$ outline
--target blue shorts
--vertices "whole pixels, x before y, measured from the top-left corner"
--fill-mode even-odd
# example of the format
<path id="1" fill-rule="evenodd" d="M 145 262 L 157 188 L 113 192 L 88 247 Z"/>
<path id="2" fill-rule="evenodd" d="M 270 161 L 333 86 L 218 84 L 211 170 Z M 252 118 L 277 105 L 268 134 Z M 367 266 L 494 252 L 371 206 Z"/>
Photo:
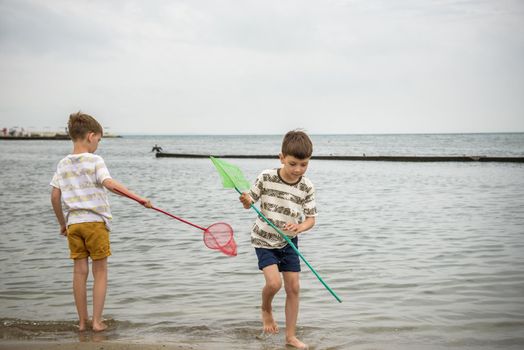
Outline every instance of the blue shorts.
<path id="1" fill-rule="evenodd" d="M 294 249 L 288 244 L 284 247 L 279 249 L 255 248 L 258 259 L 258 266 L 261 271 L 266 267 L 270 265 L 277 264 L 280 272 L 301 272 L 300 264 L 300 260 L 298 255 Z M 294 243 L 298 249 L 298 238 L 294 237 L 291 241 Z"/>

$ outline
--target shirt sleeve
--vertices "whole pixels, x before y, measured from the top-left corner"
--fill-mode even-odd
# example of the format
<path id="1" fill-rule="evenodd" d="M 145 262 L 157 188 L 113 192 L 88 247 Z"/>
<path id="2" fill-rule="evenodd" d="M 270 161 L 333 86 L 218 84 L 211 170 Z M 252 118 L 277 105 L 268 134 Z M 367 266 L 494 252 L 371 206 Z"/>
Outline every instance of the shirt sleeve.
<path id="1" fill-rule="evenodd" d="M 257 202 L 262 194 L 263 186 L 263 174 L 260 174 L 255 181 L 255 182 L 249 191 L 249 194 L 254 202 Z"/>
<path id="2" fill-rule="evenodd" d="M 311 185 L 311 187 L 307 193 L 307 194 L 304 201 L 303 207 L 304 215 L 307 217 L 314 217 L 318 215 L 316 207 L 315 196 L 315 189 L 313 185 Z"/>
<path id="3" fill-rule="evenodd" d="M 60 188 L 59 181 L 58 171 L 57 173 L 56 171 L 50 183 L 50 185 L 56 188 Z"/>
<path id="4" fill-rule="evenodd" d="M 104 160 L 100 157 L 97 161 L 95 165 L 95 167 L 96 179 L 97 183 L 102 184 L 104 180 L 112 178 L 111 177 L 109 171 L 106 166 Z"/>

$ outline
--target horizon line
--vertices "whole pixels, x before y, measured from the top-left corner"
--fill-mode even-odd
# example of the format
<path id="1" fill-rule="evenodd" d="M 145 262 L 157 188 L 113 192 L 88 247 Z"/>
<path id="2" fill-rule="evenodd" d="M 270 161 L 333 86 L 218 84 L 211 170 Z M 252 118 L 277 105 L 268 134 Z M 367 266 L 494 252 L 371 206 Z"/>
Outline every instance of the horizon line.
<path id="1" fill-rule="evenodd" d="M 362 133 L 307 133 L 308 135 L 315 136 L 351 136 L 349 135 L 357 136 L 400 135 L 470 135 L 493 134 L 522 134 L 524 131 L 498 131 L 494 132 L 406 132 Z M 111 134 L 115 134 L 123 136 L 282 136 L 284 133 L 171 133 L 148 133 L 126 132 L 119 133 L 112 131 Z"/>

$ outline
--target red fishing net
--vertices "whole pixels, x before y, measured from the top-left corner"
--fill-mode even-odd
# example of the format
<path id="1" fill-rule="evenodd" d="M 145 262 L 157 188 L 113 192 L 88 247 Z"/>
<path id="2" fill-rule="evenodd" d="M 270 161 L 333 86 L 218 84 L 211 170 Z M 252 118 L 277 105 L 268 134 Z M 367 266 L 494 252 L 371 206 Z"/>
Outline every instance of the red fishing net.
<path id="1" fill-rule="evenodd" d="M 237 256 L 237 246 L 233 236 L 233 229 L 229 224 L 220 222 L 210 225 L 205 231 L 203 237 L 204 242 L 207 247 L 211 249 L 219 250 L 225 254 L 231 256 Z"/>

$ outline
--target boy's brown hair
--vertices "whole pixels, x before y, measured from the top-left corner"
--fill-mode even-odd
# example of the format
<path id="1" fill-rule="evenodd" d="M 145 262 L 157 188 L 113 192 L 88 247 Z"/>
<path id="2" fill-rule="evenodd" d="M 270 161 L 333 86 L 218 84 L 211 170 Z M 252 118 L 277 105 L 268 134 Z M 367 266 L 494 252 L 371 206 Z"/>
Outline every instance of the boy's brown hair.
<path id="1" fill-rule="evenodd" d="M 74 141 L 85 138 L 85 137 L 89 132 L 98 133 L 103 136 L 103 129 L 96 119 L 89 115 L 79 111 L 70 115 L 68 123 L 68 131 L 71 138 Z"/>
<path id="2" fill-rule="evenodd" d="M 300 130 L 294 130 L 287 132 L 283 139 L 281 151 L 284 156 L 289 155 L 294 157 L 298 159 L 307 159 L 311 157 L 313 151 L 313 147 L 312 142 L 308 135 L 304 131 Z"/>

